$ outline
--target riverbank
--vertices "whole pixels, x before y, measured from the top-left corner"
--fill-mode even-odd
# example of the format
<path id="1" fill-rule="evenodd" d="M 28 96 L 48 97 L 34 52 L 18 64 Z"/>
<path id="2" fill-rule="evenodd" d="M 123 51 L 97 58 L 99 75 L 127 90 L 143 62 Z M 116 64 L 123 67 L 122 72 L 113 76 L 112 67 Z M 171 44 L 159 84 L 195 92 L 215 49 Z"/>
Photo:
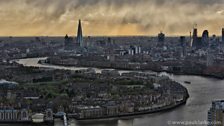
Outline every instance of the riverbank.
<path id="1" fill-rule="evenodd" d="M 153 71 L 156 72 L 165 72 L 170 74 L 179 75 L 184 75 L 197 76 L 205 77 L 209 78 L 213 78 L 223 80 L 224 78 L 224 76 L 213 75 L 205 74 L 191 73 L 183 73 L 168 71 Z"/>
<path id="2" fill-rule="evenodd" d="M 129 113 L 122 114 L 114 116 L 107 116 L 101 117 L 85 118 L 77 118 L 69 116 L 67 117 L 70 119 L 74 118 L 77 121 L 81 123 L 96 121 L 100 121 L 115 120 L 124 119 L 133 118 L 144 115 L 156 113 L 163 112 L 167 112 L 172 110 L 176 108 L 186 104 L 188 98 L 190 97 L 188 92 L 186 88 L 185 93 L 186 93 L 183 100 L 179 101 L 178 101 L 174 104 L 162 107 L 160 107 L 144 111 Z"/>
<path id="3" fill-rule="evenodd" d="M 92 125 L 96 126 L 100 125 L 102 126 L 106 126 L 110 124 L 114 126 L 120 126 L 131 125 L 133 121 L 135 126 L 144 126 L 150 124 L 154 126 L 163 126 L 167 125 L 167 121 L 172 120 L 186 120 L 186 119 L 191 121 L 196 120 L 206 120 L 207 118 L 207 111 L 210 107 L 211 103 L 214 99 L 223 99 L 223 95 L 222 93 L 224 89 L 224 80 L 217 79 L 208 77 L 197 76 L 191 75 L 193 76 L 189 76 L 170 74 L 165 72 L 164 74 L 171 77 L 174 80 L 180 83 L 181 83 L 187 80 L 191 82 L 191 84 L 190 85 L 186 84 L 183 85 L 188 89 L 190 96 L 187 101 L 187 104 L 185 104 L 177 108 L 175 108 L 169 111 L 154 113 L 155 114 L 137 115 L 132 117 L 122 118 L 118 119 L 120 120 L 116 120 L 119 118 L 114 119 L 98 120 L 90 120 L 90 122 L 87 121 L 89 120 L 84 121 L 80 121 L 80 123 L 78 123 L 74 119 L 69 119 L 69 122 L 74 125 L 81 126 L 92 126 Z M 24 66 L 44 67 L 58 69 L 64 69 L 65 67 L 50 65 L 45 65 L 37 64 L 38 59 L 27 59 L 25 60 L 21 60 L 20 63 L 25 65 Z M 81 68 L 70 67 L 66 67 L 66 69 L 75 70 L 76 70 Z M 143 72 L 146 73 L 150 73 L 154 74 L 154 72 L 148 71 Z M 159 120 L 163 120 L 164 121 L 159 121 Z M 157 73 L 160 74 L 162 73 Z M 193 114 L 194 116 L 191 115 Z"/>
<path id="4" fill-rule="evenodd" d="M 187 100 L 187 99 L 179 102 L 178 102 L 174 105 L 167 106 L 160 108 L 158 108 L 146 111 L 132 113 L 124 114 L 116 116 L 98 117 L 100 118 L 87 118 L 83 119 L 75 118 L 76 120 L 77 121 L 81 123 L 87 122 L 98 121 L 114 120 L 125 119 L 132 118 L 136 118 L 134 117 L 150 114 L 162 112 L 165 112 L 170 111 L 176 108 L 186 104 Z"/>
<path id="5" fill-rule="evenodd" d="M 188 92 L 186 88 L 179 84 L 176 83 L 176 85 L 179 85 L 181 86 L 179 87 L 183 89 L 183 92 L 180 94 L 182 95 L 181 99 L 177 99 L 172 101 L 173 102 L 168 102 L 165 104 L 164 104 L 161 106 L 154 107 L 153 109 L 147 108 L 141 109 L 137 109 L 137 107 L 134 109 L 135 111 L 128 113 L 117 113 L 117 115 L 112 114 L 98 116 L 97 119 L 95 116 L 76 118 L 75 119 L 79 121 L 98 120 L 107 119 L 105 120 L 110 120 L 112 118 L 120 119 L 133 117 L 141 115 L 155 113 L 167 111 L 171 110 L 181 105 L 185 104 L 189 96 Z M 167 84 L 164 80 L 164 87 L 165 85 L 167 86 L 168 82 Z M 178 88 L 176 89 L 172 91 L 177 91 Z M 113 115 L 114 116 L 110 116 L 112 115 Z M 176 87 L 175 85 L 174 87 Z M 178 87 L 180 86 L 178 86 L 176 86 Z M 184 100 L 181 100 L 182 99 Z"/>
<path id="6" fill-rule="evenodd" d="M 135 71 L 146 72 L 150 71 L 152 72 L 156 72 L 160 73 L 161 72 L 165 72 L 170 74 L 179 75 L 188 75 L 205 77 L 218 79 L 223 80 L 224 78 L 224 76 L 213 75 L 209 74 L 203 74 L 194 72 L 188 73 L 190 72 L 179 72 L 168 70 L 164 70 L 156 68 L 157 67 L 150 69 L 143 69 L 129 68 L 125 68 L 109 67 L 98 66 L 96 67 L 92 66 L 88 66 L 72 65 L 56 63 L 52 63 L 46 62 L 47 58 L 48 57 L 44 57 L 42 58 L 30 58 L 31 59 L 41 59 L 39 60 L 38 60 L 37 64 L 50 66 L 54 66 L 58 67 L 56 66 L 65 67 L 77 67 L 76 70 L 80 69 L 78 68 L 82 69 L 87 68 L 85 69 L 91 68 L 95 68 L 100 70 L 101 69 L 111 69 L 125 71 Z M 39 66 L 34 66 L 37 67 L 41 67 Z M 26 58 L 26 59 L 30 59 L 28 58 Z M 17 60 L 19 60 L 18 58 Z"/>
<path id="7" fill-rule="evenodd" d="M 79 67 L 94 68 L 92 67 L 99 69 L 113 69 L 117 70 L 132 71 L 138 71 L 145 72 L 149 71 L 156 72 L 166 72 L 171 74 L 180 75 L 192 75 L 206 77 L 220 79 L 224 79 L 224 76 L 215 75 L 209 74 L 205 74 L 193 72 L 192 73 L 186 72 L 178 72 L 171 70 L 163 70 L 156 67 L 154 68 L 149 69 L 145 69 L 137 68 L 139 69 L 132 67 L 134 68 L 128 68 L 112 67 L 97 66 L 97 67 L 92 66 L 88 66 L 74 65 L 63 64 L 57 63 L 50 63 L 45 61 L 47 60 L 43 60 L 37 63 L 40 63 L 38 64 L 45 65 L 53 65 L 67 67 Z"/>
<path id="8" fill-rule="evenodd" d="M 54 126 L 54 121 L 48 121 L 37 123 L 32 122 L 34 121 L 0 121 L 0 125 L 16 125 L 20 126 L 21 124 L 21 126 L 25 125 L 40 126 L 40 125 L 43 126 Z"/>

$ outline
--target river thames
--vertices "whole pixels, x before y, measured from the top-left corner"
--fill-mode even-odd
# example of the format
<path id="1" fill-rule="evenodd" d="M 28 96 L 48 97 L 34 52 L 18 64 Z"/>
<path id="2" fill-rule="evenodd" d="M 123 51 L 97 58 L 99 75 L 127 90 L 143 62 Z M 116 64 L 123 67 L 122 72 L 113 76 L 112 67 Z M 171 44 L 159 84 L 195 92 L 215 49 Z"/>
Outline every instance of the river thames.
<path id="1" fill-rule="evenodd" d="M 185 105 L 179 107 L 166 112 L 159 113 L 139 116 L 122 120 L 97 121 L 84 123 L 78 123 L 74 120 L 70 120 L 69 122 L 70 126 L 168 126 L 168 124 L 172 121 L 191 121 L 189 122 L 198 121 L 207 121 L 207 112 L 210 107 L 213 100 L 217 100 L 224 99 L 224 80 L 220 80 L 218 79 L 205 77 L 185 75 L 175 75 L 162 72 L 163 73 L 156 73 L 159 75 L 164 75 L 168 76 L 172 79 L 184 85 L 188 90 L 190 96 Z M 17 62 L 26 66 L 43 67 L 47 68 L 62 69 L 74 70 L 85 69 L 85 68 L 70 67 L 66 67 L 51 65 L 42 65 L 37 63 L 39 59 L 45 59 L 43 58 L 31 58 L 29 59 L 22 59 L 17 61 Z M 55 122 L 55 126 L 61 126 L 62 122 L 58 120 L 56 121 Z M 192 83 L 190 84 L 185 84 L 184 81 L 188 81 Z M 95 68 L 96 72 L 100 72 L 102 70 Z M 122 72 L 128 72 L 126 71 L 119 71 Z M 200 126 L 206 126 L 204 125 L 206 124 L 202 125 Z"/>

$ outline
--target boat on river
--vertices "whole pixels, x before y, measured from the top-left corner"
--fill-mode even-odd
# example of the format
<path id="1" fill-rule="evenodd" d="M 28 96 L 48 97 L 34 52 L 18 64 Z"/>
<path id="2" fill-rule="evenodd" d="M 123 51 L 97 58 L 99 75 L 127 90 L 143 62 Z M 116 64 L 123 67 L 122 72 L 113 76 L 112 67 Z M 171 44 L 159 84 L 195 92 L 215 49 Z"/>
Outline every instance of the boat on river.
<path id="1" fill-rule="evenodd" d="M 191 82 L 189 81 L 184 81 L 185 84 L 191 84 Z"/>

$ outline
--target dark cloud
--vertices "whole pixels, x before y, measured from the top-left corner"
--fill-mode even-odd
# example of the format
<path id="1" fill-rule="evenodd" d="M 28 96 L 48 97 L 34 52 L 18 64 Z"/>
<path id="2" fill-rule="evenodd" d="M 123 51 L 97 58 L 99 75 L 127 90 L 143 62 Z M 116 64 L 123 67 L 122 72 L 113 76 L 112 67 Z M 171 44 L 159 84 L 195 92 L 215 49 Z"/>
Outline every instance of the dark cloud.
<path id="1" fill-rule="evenodd" d="M 177 29 L 180 29 L 185 32 L 189 30 L 194 23 L 200 23 L 204 25 L 204 21 L 209 25 L 213 26 L 214 20 L 218 19 L 218 23 L 219 22 L 224 22 L 224 17 L 220 17 L 223 13 L 224 8 L 223 5 L 224 0 L 0 0 L 0 26 L 6 22 L 10 25 L 22 24 L 39 25 L 46 27 L 53 27 L 52 24 L 58 27 L 62 26 L 65 28 L 69 27 L 69 23 L 73 20 L 73 23 L 79 19 L 82 19 L 92 27 L 97 26 L 101 24 L 112 29 L 121 27 L 121 25 L 128 26 L 126 25 L 136 26 L 138 31 L 143 33 L 162 30 L 172 33 L 181 32 Z M 8 15 L 12 15 L 11 17 Z M 219 23 L 219 27 L 221 24 Z"/>

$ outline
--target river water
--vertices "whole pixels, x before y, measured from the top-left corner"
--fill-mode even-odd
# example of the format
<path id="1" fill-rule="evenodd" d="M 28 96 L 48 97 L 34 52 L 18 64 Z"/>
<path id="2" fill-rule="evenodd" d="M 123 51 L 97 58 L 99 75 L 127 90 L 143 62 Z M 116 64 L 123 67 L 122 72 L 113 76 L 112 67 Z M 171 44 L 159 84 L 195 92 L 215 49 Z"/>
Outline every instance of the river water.
<path id="1" fill-rule="evenodd" d="M 123 120 L 98 121 L 82 124 L 78 123 L 74 120 L 70 120 L 69 124 L 72 126 L 168 126 L 168 122 L 173 121 L 206 121 L 207 119 L 207 112 L 213 100 L 217 100 L 224 99 L 224 80 L 221 80 L 212 78 L 196 76 L 182 75 L 175 75 L 162 72 L 157 74 L 162 75 L 166 75 L 170 77 L 172 79 L 182 84 L 188 89 L 190 97 L 189 98 L 186 104 L 175 109 L 165 112 L 140 116 Z M 23 59 L 16 61 L 19 63 L 24 65 L 25 66 L 30 66 L 50 68 L 76 70 L 83 69 L 85 68 L 69 67 L 64 67 L 52 65 L 42 65 L 37 63 L 39 59 L 45 59 L 43 58 L 31 58 L 29 59 Z M 57 120 L 55 124 L 57 126 L 61 126 L 62 122 L 58 120 Z M 190 84 L 185 84 L 184 81 L 189 81 L 192 83 Z M 100 70 L 102 69 L 94 69 L 98 72 L 102 71 Z M 125 71 L 120 71 L 123 72 L 127 72 Z M 201 125 L 204 126 L 206 125 Z"/>

